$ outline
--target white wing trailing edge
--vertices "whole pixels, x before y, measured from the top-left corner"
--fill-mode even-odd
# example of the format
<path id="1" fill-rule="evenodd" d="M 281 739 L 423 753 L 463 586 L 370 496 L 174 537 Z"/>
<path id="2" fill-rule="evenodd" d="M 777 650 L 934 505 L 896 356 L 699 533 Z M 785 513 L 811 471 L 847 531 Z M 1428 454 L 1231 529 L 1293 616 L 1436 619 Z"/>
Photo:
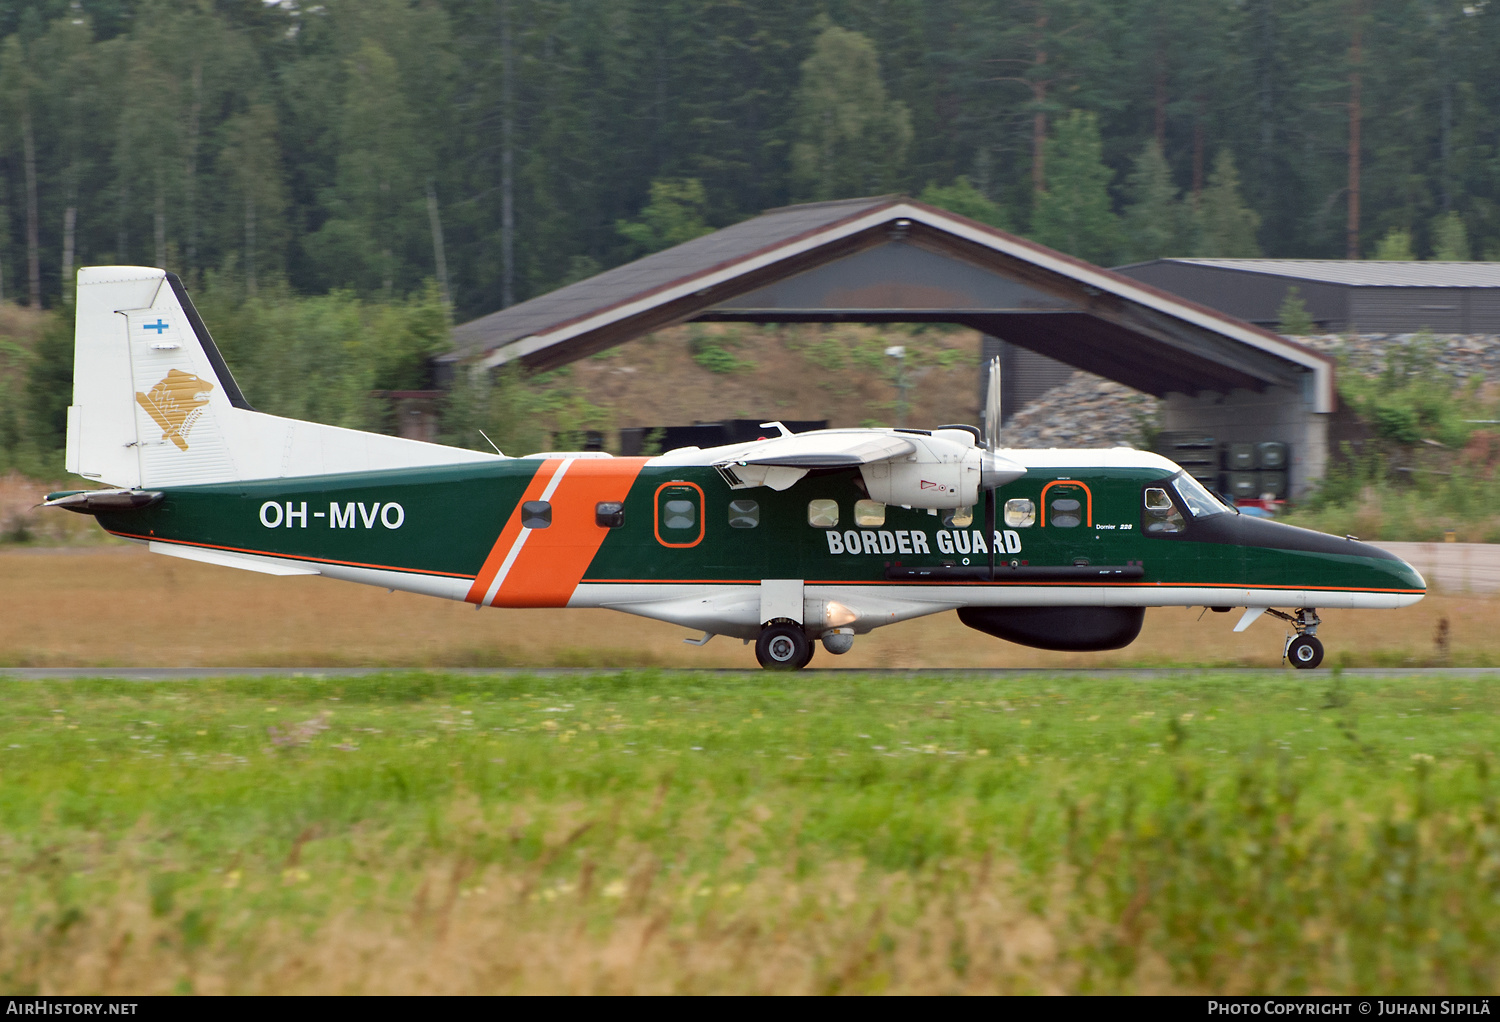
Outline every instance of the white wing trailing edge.
<path id="1" fill-rule="evenodd" d="M 976 446 L 974 434 L 966 429 L 943 429 L 932 431 L 873 429 L 813 431 L 704 452 L 732 490 L 762 486 L 785 491 L 814 469 L 859 469 L 870 497 L 885 503 L 927 508 L 954 508 L 975 505 L 982 490 L 993 489 L 1023 476 L 1027 469 L 1008 457 Z"/>
<path id="2" fill-rule="evenodd" d="M 758 441 L 731 460 L 736 465 L 808 468 L 844 468 L 858 466 L 914 453 L 917 447 L 909 438 L 894 433 L 872 430 L 849 430 L 845 431 L 820 431 L 788 435 L 764 441 Z"/>

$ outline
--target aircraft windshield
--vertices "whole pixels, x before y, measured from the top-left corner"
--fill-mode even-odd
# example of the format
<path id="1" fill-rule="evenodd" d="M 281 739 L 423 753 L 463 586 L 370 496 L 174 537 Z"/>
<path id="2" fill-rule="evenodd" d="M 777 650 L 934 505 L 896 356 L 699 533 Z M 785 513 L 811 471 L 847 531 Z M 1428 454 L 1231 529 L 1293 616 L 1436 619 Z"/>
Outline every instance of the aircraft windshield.
<path id="1" fill-rule="evenodd" d="M 1192 516 L 1196 518 L 1202 518 L 1227 513 L 1230 509 L 1219 500 L 1207 489 L 1189 474 L 1183 472 L 1176 477 L 1173 485 Z"/>

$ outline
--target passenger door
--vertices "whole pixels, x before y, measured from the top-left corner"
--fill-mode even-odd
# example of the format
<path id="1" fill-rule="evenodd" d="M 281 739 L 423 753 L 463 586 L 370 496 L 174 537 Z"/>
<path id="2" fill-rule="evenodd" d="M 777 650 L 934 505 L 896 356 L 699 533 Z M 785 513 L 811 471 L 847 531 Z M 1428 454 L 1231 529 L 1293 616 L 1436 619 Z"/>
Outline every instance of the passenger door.
<path id="1" fill-rule="evenodd" d="M 1054 554 L 1054 563 L 1061 565 L 1088 565 L 1098 563 L 1097 536 L 1093 527 L 1093 495 L 1089 485 L 1075 480 L 1055 480 L 1043 486 L 1040 498 L 1040 526 Z"/>

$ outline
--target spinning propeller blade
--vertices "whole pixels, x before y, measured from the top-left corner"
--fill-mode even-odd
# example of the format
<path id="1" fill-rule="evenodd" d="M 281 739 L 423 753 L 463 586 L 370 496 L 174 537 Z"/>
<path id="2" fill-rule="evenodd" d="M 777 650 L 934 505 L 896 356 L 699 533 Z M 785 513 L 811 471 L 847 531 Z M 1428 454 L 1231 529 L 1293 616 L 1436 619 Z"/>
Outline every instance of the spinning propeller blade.
<path id="1" fill-rule="evenodd" d="M 988 367 L 983 414 L 984 444 L 987 451 L 994 452 L 999 444 L 1001 416 L 1001 364 L 998 356 L 990 360 Z M 996 560 L 995 540 L 996 526 L 996 491 L 992 488 L 985 492 L 985 520 L 990 579 L 994 580 Z"/>
<path id="2" fill-rule="evenodd" d="M 988 363 L 984 406 L 983 410 L 984 446 L 990 451 L 996 450 L 999 445 L 1002 413 L 1001 404 L 1001 366 L 999 357 L 995 357 Z"/>

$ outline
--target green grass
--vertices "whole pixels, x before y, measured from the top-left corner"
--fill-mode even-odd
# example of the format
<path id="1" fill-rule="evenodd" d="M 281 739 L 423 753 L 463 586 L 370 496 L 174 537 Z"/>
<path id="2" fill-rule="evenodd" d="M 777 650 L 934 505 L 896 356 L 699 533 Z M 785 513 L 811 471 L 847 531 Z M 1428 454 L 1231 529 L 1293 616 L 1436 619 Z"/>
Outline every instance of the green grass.
<path id="1" fill-rule="evenodd" d="M 1500 695 L 1488 679 L 1213 674 L 1107 681 L 1067 675 L 793 677 L 644 672 L 490 678 L 404 672 L 356 679 L 214 679 L 177 683 L 0 683 L 0 989 L 6 992 L 347 990 L 937 990 L 1486 992 L 1500 984 L 1500 828 L 1490 754 L 1500 733 Z"/>

